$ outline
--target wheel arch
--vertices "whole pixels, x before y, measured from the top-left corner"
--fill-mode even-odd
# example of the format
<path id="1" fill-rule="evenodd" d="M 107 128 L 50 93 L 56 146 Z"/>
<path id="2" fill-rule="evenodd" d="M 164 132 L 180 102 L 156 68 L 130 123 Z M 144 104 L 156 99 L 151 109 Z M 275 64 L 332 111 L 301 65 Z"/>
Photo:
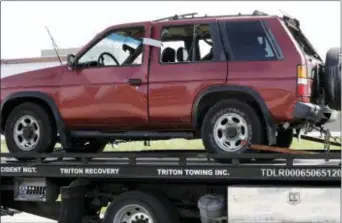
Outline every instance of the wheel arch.
<path id="1" fill-rule="evenodd" d="M 258 111 L 267 127 L 267 137 L 269 144 L 276 144 L 276 137 L 277 127 L 265 102 L 259 93 L 255 90 L 249 87 L 245 86 L 237 86 L 233 85 L 227 86 L 213 86 L 201 91 L 197 96 L 193 104 L 192 113 L 192 124 L 194 129 L 198 129 L 200 127 L 205 115 L 208 111 L 211 106 L 215 104 L 222 99 L 235 98 L 240 98 L 246 100 L 251 104 L 257 107 Z"/>
<path id="2" fill-rule="evenodd" d="M 50 112 L 55 123 L 58 131 L 60 135 L 61 143 L 63 147 L 68 147 L 69 143 L 67 139 L 68 137 L 68 132 L 65 124 L 60 114 L 57 106 L 53 98 L 47 94 L 42 92 L 36 91 L 19 91 L 21 92 L 16 92 L 9 95 L 5 98 L 1 105 L 0 115 L 1 119 L 0 128 L 2 133 L 4 131 L 5 125 L 8 118 L 12 109 L 17 106 L 25 102 L 33 102 L 38 104 L 42 106 Z"/>

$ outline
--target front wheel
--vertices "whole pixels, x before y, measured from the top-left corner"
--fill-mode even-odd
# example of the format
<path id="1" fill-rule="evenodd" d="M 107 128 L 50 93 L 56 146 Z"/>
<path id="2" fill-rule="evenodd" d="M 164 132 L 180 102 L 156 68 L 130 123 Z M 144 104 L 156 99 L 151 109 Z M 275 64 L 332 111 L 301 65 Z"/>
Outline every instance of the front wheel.
<path id="1" fill-rule="evenodd" d="M 218 103 L 209 110 L 205 117 L 202 127 L 202 139 L 205 149 L 210 153 L 218 153 L 222 152 L 235 153 L 244 153 L 247 148 L 243 146 L 242 142 L 247 141 L 253 144 L 265 144 L 265 129 L 260 118 L 252 108 L 248 104 L 232 99 L 228 99 Z"/>
<path id="2" fill-rule="evenodd" d="M 11 153 L 21 153 L 30 152 L 43 153 L 52 152 L 54 148 L 56 142 L 56 138 L 57 134 L 53 119 L 49 115 L 44 108 L 39 105 L 32 103 L 27 102 L 19 105 L 12 111 L 6 122 L 5 127 L 5 138 L 8 149 Z"/>

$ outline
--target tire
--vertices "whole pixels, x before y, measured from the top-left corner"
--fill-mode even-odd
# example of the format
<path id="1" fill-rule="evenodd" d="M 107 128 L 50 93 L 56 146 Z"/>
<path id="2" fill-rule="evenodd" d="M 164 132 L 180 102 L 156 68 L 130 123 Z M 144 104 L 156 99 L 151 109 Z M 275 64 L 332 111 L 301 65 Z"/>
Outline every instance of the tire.
<path id="1" fill-rule="evenodd" d="M 285 130 L 280 130 L 278 131 L 277 140 L 276 146 L 278 147 L 285 148 L 290 148 L 291 145 L 293 140 L 293 129 L 287 129 Z"/>
<path id="2" fill-rule="evenodd" d="M 122 220 L 122 216 L 126 216 L 128 218 L 134 218 L 138 212 L 134 213 L 135 209 L 134 206 L 140 210 L 145 209 L 144 217 L 148 216 L 150 218 L 156 223 L 162 222 L 163 223 L 180 223 L 179 216 L 175 208 L 165 197 L 157 195 L 151 193 L 147 193 L 138 191 L 130 191 L 122 194 L 115 198 L 108 207 L 104 216 L 103 223 L 116 223 L 133 222 L 128 220 Z M 123 210 L 124 208 L 130 206 L 132 207 L 133 213 L 132 212 L 126 211 Z M 123 215 L 125 211 L 127 214 Z M 142 221 L 136 221 L 139 222 L 144 222 Z M 138 215 L 141 216 L 141 214 Z"/>
<path id="3" fill-rule="evenodd" d="M 230 146 L 219 145 L 215 139 L 214 133 L 215 123 L 221 118 L 225 115 L 235 116 L 243 119 L 245 128 L 243 132 L 248 134 L 243 134 L 247 141 L 253 144 L 265 144 L 266 141 L 265 136 L 265 128 L 261 119 L 250 105 L 234 99 L 230 99 L 219 102 L 211 108 L 205 116 L 202 127 L 202 140 L 205 148 L 208 153 L 218 153 L 222 152 L 237 153 L 242 153 L 246 152 L 247 147 L 237 146 L 234 150 Z M 238 146 L 240 144 L 236 141 Z M 233 150 L 229 150 L 229 146 L 231 149 Z"/>
<path id="4" fill-rule="evenodd" d="M 55 126 L 54 121 L 44 108 L 34 103 L 27 102 L 17 106 L 10 114 L 6 122 L 5 127 L 5 138 L 8 149 L 10 153 L 23 153 L 27 152 L 38 153 L 47 153 L 52 152 L 56 143 L 57 131 Z M 33 144 L 33 145 L 25 147 L 23 143 L 24 142 L 24 138 L 29 139 Z M 14 135 L 15 128 L 16 129 L 23 132 L 20 136 L 16 137 Z M 28 123 L 26 128 L 24 128 L 24 123 Z M 32 133 L 33 130 L 36 133 Z"/>
<path id="5" fill-rule="evenodd" d="M 87 140 L 89 141 L 81 140 L 75 140 L 72 144 L 72 148 L 65 148 L 66 153 L 67 152 L 71 152 L 75 153 L 79 152 L 84 153 L 96 153 L 103 152 L 107 144 L 107 142 L 95 139 L 91 140 Z"/>
<path id="6" fill-rule="evenodd" d="M 323 76 L 321 77 L 322 87 L 323 88 L 326 95 L 326 100 L 329 107 L 334 110 L 341 111 L 341 53 L 340 48 L 332 48 L 327 52 L 326 56 L 325 67 L 325 72 Z"/>

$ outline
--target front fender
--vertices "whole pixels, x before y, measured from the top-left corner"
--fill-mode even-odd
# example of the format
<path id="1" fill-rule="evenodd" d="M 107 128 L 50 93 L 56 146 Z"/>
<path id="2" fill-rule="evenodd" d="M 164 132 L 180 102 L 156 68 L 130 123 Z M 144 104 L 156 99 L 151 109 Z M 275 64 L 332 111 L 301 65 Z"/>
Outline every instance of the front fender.
<path id="1" fill-rule="evenodd" d="M 68 136 L 69 134 L 65 124 L 60 114 L 57 106 L 53 98 L 47 94 L 42 92 L 36 91 L 19 91 L 21 92 L 16 92 L 11 94 L 4 98 L 3 102 L 1 103 L 0 112 L 0 124 L 1 132 L 5 131 L 4 130 L 4 112 L 11 103 L 14 100 L 21 99 L 19 100 L 28 101 L 34 99 L 34 100 L 38 100 L 46 104 L 50 109 L 57 126 L 57 129 L 60 135 L 61 143 L 63 147 L 67 147 L 69 144 Z"/>

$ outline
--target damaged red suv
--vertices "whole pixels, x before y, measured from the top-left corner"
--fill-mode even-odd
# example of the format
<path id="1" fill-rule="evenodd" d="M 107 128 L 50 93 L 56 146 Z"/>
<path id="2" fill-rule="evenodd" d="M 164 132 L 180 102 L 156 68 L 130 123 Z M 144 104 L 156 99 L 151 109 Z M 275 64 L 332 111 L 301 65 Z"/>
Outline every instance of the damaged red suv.
<path id="1" fill-rule="evenodd" d="M 240 153 L 245 151 L 241 141 L 246 140 L 252 143 L 287 147 L 291 145 L 294 130 L 309 131 L 335 119 L 333 113 L 341 110 L 341 73 L 340 48 L 333 48 L 327 52 L 324 62 L 301 30 L 299 21 L 287 16 L 281 17 L 255 12 L 249 15 L 197 17 L 193 16 L 177 16 L 153 21 L 141 22 L 111 26 L 96 36 L 75 55 L 68 55 L 68 64 L 60 66 L 28 72 L 1 79 L 1 133 L 5 135 L 7 145 L 10 152 L 52 152 L 58 141 L 66 151 L 101 152 L 107 143 L 119 141 L 154 140 L 179 138 L 192 139 L 202 138 L 206 151 L 211 153 L 222 152 Z"/>

